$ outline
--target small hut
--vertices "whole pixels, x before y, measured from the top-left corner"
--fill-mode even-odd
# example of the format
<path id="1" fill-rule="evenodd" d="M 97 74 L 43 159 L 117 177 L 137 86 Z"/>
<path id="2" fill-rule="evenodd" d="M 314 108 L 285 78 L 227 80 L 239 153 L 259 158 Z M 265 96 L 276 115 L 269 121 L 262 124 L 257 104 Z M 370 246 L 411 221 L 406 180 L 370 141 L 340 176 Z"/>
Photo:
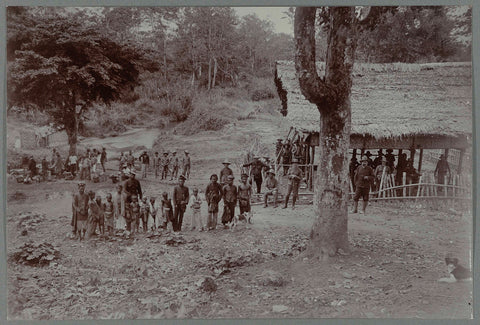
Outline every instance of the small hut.
<path id="1" fill-rule="evenodd" d="M 459 150 L 460 156 L 458 171 L 460 172 L 464 151 L 472 146 L 472 65 L 468 62 L 450 63 L 406 64 L 401 63 L 385 64 L 370 64 L 358 63 L 354 64 L 351 100 L 352 124 L 350 146 L 354 153 L 358 150 L 389 148 L 399 151 L 410 150 L 412 162 L 416 151 L 420 151 L 417 169 L 421 169 L 423 149 L 443 149 L 448 154 L 449 149 Z M 310 150 L 310 164 L 314 165 L 314 149 L 319 143 L 318 135 L 320 114 L 316 106 L 308 101 L 301 93 L 293 61 L 278 61 L 276 65 L 275 82 L 282 104 L 282 114 L 291 121 L 294 128 L 305 134 Z M 317 64 L 319 75 L 324 75 L 326 65 L 322 62 Z"/>

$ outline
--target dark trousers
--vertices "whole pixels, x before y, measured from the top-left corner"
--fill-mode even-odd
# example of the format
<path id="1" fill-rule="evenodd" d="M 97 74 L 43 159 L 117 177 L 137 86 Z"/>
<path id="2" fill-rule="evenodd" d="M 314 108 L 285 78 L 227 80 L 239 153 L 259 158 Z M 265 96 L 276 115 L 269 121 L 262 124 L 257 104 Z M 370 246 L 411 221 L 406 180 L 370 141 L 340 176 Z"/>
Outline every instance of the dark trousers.
<path id="1" fill-rule="evenodd" d="M 263 180 L 261 176 L 259 177 L 254 177 L 254 180 L 256 184 L 257 192 L 259 195 L 261 192 L 261 187 Z"/>
<path id="2" fill-rule="evenodd" d="M 287 193 L 285 199 L 285 206 L 287 206 L 289 199 L 291 193 L 293 192 L 292 203 L 294 207 L 298 196 L 298 194 L 300 182 L 293 181 L 295 182 L 290 182 L 288 185 Z"/>
<path id="3" fill-rule="evenodd" d="M 163 179 L 167 179 L 168 173 L 169 170 L 168 165 L 165 165 L 164 167 L 163 165 L 162 174 L 161 178 Z"/>
<path id="4" fill-rule="evenodd" d="M 175 231 L 181 231 L 182 224 L 183 222 L 183 218 L 186 207 L 186 205 L 182 204 L 177 204 L 175 205 L 174 214 L 174 219 L 172 223 L 173 229 Z"/>

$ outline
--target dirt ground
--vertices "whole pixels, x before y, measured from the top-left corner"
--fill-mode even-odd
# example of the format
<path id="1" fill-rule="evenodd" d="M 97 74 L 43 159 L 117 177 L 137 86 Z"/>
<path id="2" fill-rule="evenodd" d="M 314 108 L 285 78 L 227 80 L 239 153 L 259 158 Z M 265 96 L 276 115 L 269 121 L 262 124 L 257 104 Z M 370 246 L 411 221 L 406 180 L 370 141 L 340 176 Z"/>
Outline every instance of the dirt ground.
<path id="1" fill-rule="evenodd" d="M 59 252 L 59 256 L 43 267 L 34 267 L 8 261 L 8 319 L 113 319 L 188 318 L 336 318 L 470 318 L 472 311 L 472 282 L 440 283 L 438 279 L 447 275 L 444 260 L 445 253 L 454 253 L 466 266 L 470 257 L 472 220 L 471 208 L 452 206 L 442 209 L 419 203 L 371 203 L 367 215 L 351 214 L 349 220 L 350 255 L 334 257 L 327 264 L 305 255 L 309 232 L 315 217 L 312 205 L 299 205 L 296 210 L 254 206 L 254 224 L 240 226 L 232 230 L 220 229 L 210 232 L 183 231 L 178 234 L 139 234 L 133 238 L 96 238 L 81 242 L 70 239 L 71 195 L 76 189 L 75 181 L 58 181 L 27 185 L 8 179 L 7 252 L 9 256 L 19 247 L 28 242 L 52 244 Z M 239 160 L 241 151 L 247 149 L 255 137 L 273 152 L 275 139 L 284 136 L 289 127 L 279 117 L 261 116 L 256 119 L 240 121 L 218 133 L 206 132 L 190 137 L 160 133 L 154 149 L 189 149 L 192 157 L 192 177 L 185 185 L 204 189 L 212 172 L 220 172 L 222 159 Z M 151 176 L 141 183 L 148 197 L 172 188 L 173 183 L 157 181 Z M 118 142 L 105 137 L 101 142 L 88 138 L 89 143 L 105 145 L 111 158 L 124 148 Z M 89 183 L 86 188 L 103 194 L 114 189 L 112 182 Z M 129 133 L 129 145 L 134 148 L 141 133 Z M 113 160 L 107 164 L 108 173 L 116 170 L 117 162 Z M 39 216 L 26 221 L 21 219 L 28 211 Z M 188 229 L 190 213 L 187 209 L 184 229 Z M 149 132 L 150 138 L 158 135 L 153 131 Z M 238 167 L 234 165 L 234 173 L 238 175 Z M 202 213 L 206 214 L 205 202 Z"/>

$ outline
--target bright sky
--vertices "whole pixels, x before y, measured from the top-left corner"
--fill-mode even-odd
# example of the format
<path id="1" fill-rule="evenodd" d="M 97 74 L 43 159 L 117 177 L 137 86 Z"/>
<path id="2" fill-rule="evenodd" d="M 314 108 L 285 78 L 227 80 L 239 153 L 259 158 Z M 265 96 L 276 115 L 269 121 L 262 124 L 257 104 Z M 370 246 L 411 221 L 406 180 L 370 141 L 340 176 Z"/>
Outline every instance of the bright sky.
<path id="1" fill-rule="evenodd" d="M 286 16 L 283 12 L 288 11 L 288 7 L 234 7 L 237 13 L 240 17 L 246 15 L 255 13 L 261 19 L 266 20 L 270 20 L 274 24 L 274 28 L 275 32 L 279 33 L 283 33 L 293 35 L 293 27 L 290 23 Z"/>

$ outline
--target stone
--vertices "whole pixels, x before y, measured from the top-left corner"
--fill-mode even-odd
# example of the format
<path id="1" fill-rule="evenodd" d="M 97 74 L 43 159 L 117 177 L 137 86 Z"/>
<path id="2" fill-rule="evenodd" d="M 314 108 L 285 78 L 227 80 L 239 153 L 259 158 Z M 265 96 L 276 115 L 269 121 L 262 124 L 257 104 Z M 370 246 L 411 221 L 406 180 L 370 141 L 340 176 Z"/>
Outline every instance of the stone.
<path id="1" fill-rule="evenodd" d="M 288 311 L 289 308 L 287 306 L 283 305 L 273 305 L 272 310 L 274 312 L 280 313 L 284 313 L 284 312 Z"/>
<path id="2" fill-rule="evenodd" d="M 263 284 L 265 286 L 269 286 L 280 287 L 286 284 L 286 281 L 282 275 L 278 272 L 271 270 L 265 270 L 259 277 L 259 283 Z"/>

